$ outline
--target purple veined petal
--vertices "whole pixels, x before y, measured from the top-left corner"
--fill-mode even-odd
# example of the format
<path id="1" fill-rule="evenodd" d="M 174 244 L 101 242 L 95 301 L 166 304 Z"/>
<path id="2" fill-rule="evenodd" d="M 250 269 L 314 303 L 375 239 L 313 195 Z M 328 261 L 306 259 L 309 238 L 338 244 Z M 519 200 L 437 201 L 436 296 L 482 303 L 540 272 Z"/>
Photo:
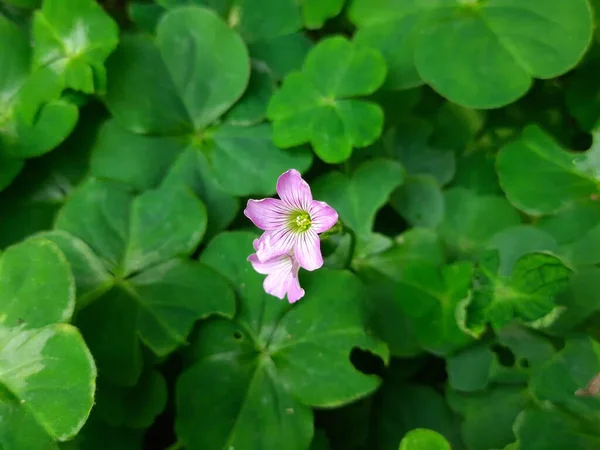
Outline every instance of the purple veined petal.
<path id="1" fill-rule="evenodd" d="M 259 239 L 257 244 L 256 255 L 260 261 L 267 261 L 277 256 L 291 253 L 299 236 L 298 234 L 286 228 L 287 229 L 279 229 L 265 232 Z"/>
<path id="2" fill-rule="evenodd" d="M 312 195 L 309 184 L 302 179 L 301 175 L 296 169 L 290 169 L 281 175 L 278 179 L 276 189 L 279 196 L 286 204 L 306 212 L 312 201 Z"/>
<path id="3" fill-rule="evenodd" d="M 294 254 L 300 266 L 301 267 L 309 271 L 313 271 L 323 266 L 323 260 L 320 248 L 320 240 L 316 232 L 312 228 L 307 231 L 299 235 L 294 248 Z"/>
<path id="4" fill-rule="evenodd" d="M 259 228 L 266 231 L 275 230 L 286 225 L 286 224 L 289 219 L 289 215 L 291 208 L 282 201 L 278 199 L 270 198 L 259 200 L 248 200 L 247 205 L 244 211 L 244 215 L 247 217 Z"/>
<path id="5" fill-rule="evenodd" d="M 289 263 L 290 257 L 287 255 L 280 255 L 273 258 L 264 262 L 259 259 L 256 254 L 252 254 L 248 257 L 248 261 L 250 261 L 255 271 L 260 274 L 267 275 L 276 271 L 281 268 L 281 266 Z"/>
<path id="6" fill-rule="evenodd" d="M 299 300 L 305 295 L 305 291 L 301 287 L 299 281 L 298 275 L 299 269 L 299 265 L 296 260 L 292 260 L 293 267 L 292 268 L 292 279 L 289 284 L 287 294 L 289 303 L 293 303 Z"/>
<path id="7" fill-rule="evenodd" d="M 279 261 L 276 267 L 268 274 L 263 283 L 263 287 L 266 293 L 277 297 L 283 299 L 288 292 L 288 289 L 294 278 L 292 273 L 293 265 L 290 257 L 286 255 L 281 258 L 278 258 Z"/>
<path id="8" fill-rule="evenodd" d="M 330 206 L 324 202 L 313 200 L 310 205 L 308 212 L 311 216 L 312 228 L 317 233 L 323 233 L 333 227 L 338 220 L 338 213 Z"/>

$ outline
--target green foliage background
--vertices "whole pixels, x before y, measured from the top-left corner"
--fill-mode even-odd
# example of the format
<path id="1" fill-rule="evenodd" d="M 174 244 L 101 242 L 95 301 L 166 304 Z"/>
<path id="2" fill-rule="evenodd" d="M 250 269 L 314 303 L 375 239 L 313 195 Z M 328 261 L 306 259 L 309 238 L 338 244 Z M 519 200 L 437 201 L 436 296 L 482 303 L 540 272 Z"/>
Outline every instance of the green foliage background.
<path id="1" fill-rule="evenodd" d="M 596 25 L 600 2 L 591 0 L 0 0 L 0 450 L 90 449 L 233 450 L 597 450 L 600 446 L 600 399 L 584 388 L 600 370 L 600 33 Z M 264 293 L 262 279 L 246 261 L 258 232 L 241 212 L 247 199 L 274 196 L 277 176 L 292 167 L 302 172 L 316 197 L 338 210 L 341 225 L 322 238 L 325 268 L 300 274 L 306 296 L 294 306 Z"/>

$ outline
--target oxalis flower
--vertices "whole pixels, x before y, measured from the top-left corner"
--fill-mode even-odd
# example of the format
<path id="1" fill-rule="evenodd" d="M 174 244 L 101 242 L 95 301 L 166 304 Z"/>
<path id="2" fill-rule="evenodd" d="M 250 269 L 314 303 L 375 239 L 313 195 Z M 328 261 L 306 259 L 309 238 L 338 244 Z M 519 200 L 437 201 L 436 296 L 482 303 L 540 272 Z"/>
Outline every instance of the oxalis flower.
<path id="1" fill-rule="evenodd" d="M 320 248 L 320 240 L 318 235 L 330 229 L 338 221 L 338 215 L 336 211 L 324 202 L 313 200 L 310 187 L 302 178 L 298 170 L 290 169 L 278 178 L 276 189 L 280 199 L 270 198 L 259 200 L 249 200 L 244 213 L 257 227 L 265 231 L 258 241 L 256 247 L 256 256 L 259 262 L 265 263 L 280 255 L 291 255 L 302 268 L 311 271 L 318 269 L 324 264 Z"/>
<path id="2" fill-rule="evenodd" d="M 251 254 L 248 258 L 254 269 L 261 274 L 267 275 L 263 283 L 263 287 L 266 292 L 281 299 L 287 294 L 288 300 L 292 304 L 304 296 L 305 292 L 300 286 L 298 276 L 300 266 L 292 254 L 278 255 L 265 262 L 261 262 L 258 258 L 256 254 Z M 254 249 L 258 250 L 258 239 L 254 241 Z"/>

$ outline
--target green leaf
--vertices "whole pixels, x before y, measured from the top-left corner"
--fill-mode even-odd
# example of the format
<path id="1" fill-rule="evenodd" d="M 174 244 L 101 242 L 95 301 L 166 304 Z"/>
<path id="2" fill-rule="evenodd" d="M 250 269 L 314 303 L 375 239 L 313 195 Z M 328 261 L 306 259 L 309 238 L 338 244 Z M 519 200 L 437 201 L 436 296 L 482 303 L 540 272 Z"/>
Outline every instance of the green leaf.
<path id="1" fill-rule="evenodd" d="M 538 216 L 556 213 L 582 202 L 589 201 L 599 194 L 598 166 L 600 162 L 600 147 L 595 144 L 585 153 L 577 153 L 566 151 L 537 126 L 528 126 L 523 131 L 519 139 L 503 147 L 499 153 L 496 165 L 500 179 L 500 183 L 508 198 L 516 207 L 531 215 Z M 531 183 L 531 179 L 537 179 L 536 183 Z M 598 138 L 594 135 L 595 143 Z"/>
<path id="2" fill-rule="evenodd" d="M 130 274 L 139 271 L 171 258 L 191 254 L 202 239 L 206 228 L 206 210 L 201 201 L 192 193 L 186 190 L 161 188 L 157 190 L 148 190 L 134 200 L 131 207 L 128 242 L 124 258 L 124 274 Z"/>
<path id="3" fill-rule="evenodd" d="M 542 401 L 549 401 L 562 410 L 573 414 L 588 422 L 598 424 L 600 420 L 600 400 L 595 396 L 587 396 L 573 395 L 577 390 L 585 388 L 588 384 L 600 371 L 600 347 L 595 341 L 586 336 L 579 336 L 567 340 L 564 348 L 546 361 L 534 371 L 530 383 L 530 387 L 536 398 Z"/>
<path id="4" fill-rule="evenodd" d="M 68 233 L 60 230 L 54 230 L 39 233 L 34 236 L 51 241 L 57 245 L 65 256 L 68 262 L 76 283 L 77 303 L 76 308 L 79 309 L 111 287 L 113 282 L 112 276 L 93 251 L 83 241 Z"/>
<path id="5" fill-rule="evenodd" d="M 236 0 L 229 13 L 228 22 L 237 29 L 247 42 L 253 42 L 259 40 L 264 40 L 290 34 L 299 30 L 302 25 L 302 19 L 296 0 Z"/>
<path id="6" fill-rule="evenodd" d="M 374 432 L 381 450 L 397 450 L 399 442 L 406 436 L 411 434 L 411 430 L 426 428 L 436 431 L 457 446 L 461 440 L 458 433 L 456 420 L 441 394 L 429 386 L 408 383 L 392 378 L 385 382 L 378 396 L 380 400 L 379 408 L 375 411 L 376 416 Z"/>
<path id="7" fill-rule="evenodd" d="M 100 378 L 98 386 L 95 413 L 112 427 L 124 427 L 139 429 L 144 429 L 150 427 L 156 418 L 165 408 L 167 400 L 167 387 L 165 379 L 160 372 L 153 370 L 146 370 L 136 385 L 130 388 L 118 386 L 105 382 Z"/>
<path id="8" fill-rule="evenodd" d="M 225 228 L 232 222 L 239 209 L 239 201 L 224 190 L 216 181 L 210 172 L 211 168 L 205 155 L 190 147 L 181 154 L 170 168 L 162 182 L 162 186 L 168 187 L 175 186 L 186 186 L 192 189 L 205 204 L 207 213 L 206 239 L 212 237 Z M 136 169 L 132 170 L 132 174 L 137 173 Z"/>
<path id="9" fill-rule="evenodd" d="M 44 77 L 30 77 L 31 52 L 27 35 L 2 15 L 0 19 L 0 40 L 12 43 L 0 49 L 0 58 L 3 62 L 4 69 L 0 71 L 0 127 L 0 141 L 2 158 L 10 157 L 19 159 L 43 154 L 60 144 L 73 129 L 78 117 L 77 108 L 68 102 L 48 97 L 48 91 L 52 91 Z M 19 163 L 12 162 L 13 177 Z M 44 104 L 47 100 L 55 100 Z M 34 121 L 33 115 L 37 113 Z"/>
<path id="10" fill-rule="evenodd" d="M 229 29 L 219 17 L 208 9 L 192 7 L 182 7 L 169 11 L 161 20 L 157 29 L 157 42 L 162 58 L 177 92 L 194 127 L 198 130 L 213 122 L 227 110 L 242 94 L 248 82 L 250 74 L 247 49 L 240 37 Z M 186 45 L 181 45 L 182 39 Z"/>
<path id="11" fill-rule="evenodd" d="M 61 441 L 71 438 L 81 429 L 89 414 L 93 404 L 96 370 L 93 359 L 78 331 L 72 326 L 65 324 L 54 324 L 35 329 L 10 328 L 0 327 L 0 382 L 35 419 L 51 437 Z"/>
<path id="12" fill-rule="evenodd" d="M 34 14 L 33 25 L 33 38 L 35 43 L 32 60 L 34 70 L 42 68 L 60 77 L 61 88 L 69 88 L 89 93 L 105 91 L 106 74 L 103 62 L 116 47 L 118 42 L 118 26 L 104 11 L 101 6 L 92 0 L 77 0 L 71 3 L 68 9 L 64 9 L 60 0 L 44 0 L 41 9 Z"/>
<path id="13" fill-rule="evenodd" d="M 308 295 L 293 308 L 265 293 L 262 287 L 262 277 L 253 271 L 246 258 L 251 251 L 254 234 L 237 231 L 220 234 L 212 241 L 201 256 L 201 260 L 229 278 L 236 288 L 241 305 L 234 321 L 216 320 L 205 323 L 200 330 L 188 357 L 194 362 L 178 380 L 177 391 L 178 414 L 177 429 L 179 437 L 190 447 L 233 447 L 240 449 L 277 445 L 283 449 L 308 448 L 313 432 L 310 406 L 333 407 L 364 397 L 373 391 L 379 384 L 377 377 L 360 373 L 351 364 L 349 358 L 352 347 L 367 349 L 387 361 L 388 355 L 384 345 L 367 334 L 364 325 L 363 285 L 349 272 L 325 270 L 310 274 L 302 283 Z M 217 402 L 222 405 L 213 415 L 211 423 L 199 423 L 193 419 L 200 411 Z M 327 321 L 315 322 L 314 317 L 328 317 Z M 213 357 L 224 352 L 230 354 L 228 358 Z M 260 417 L 260 431 L 256 426 L 256 417 Z"/>
<path id="14" fill-rule="evenodd" d="M 419 175 L 413 176 L 409 175 L 404 184 L 392 193 L 390 200 L 392 206 L 411 226 L 435 228 L 442 220 L 444 216 L 444 197 L 441 188 L 436 180 L 432 177 L 428 175 Z"/>
<path id="15" fill-rule="evenodd" d="M 307 171 L 312 162 L 312 155 L 305 149 L 290 151 L 279 150 L 273 143 L 270 124 L 263 124 L 247 127 L 224 124 L 217 128 L 209 141 L 200 147 L 200 151 L 206 160 L 205 164 L 212 170 L 215 180 L 227 193 L 237 196 L 243 196 L 256 193 L 272 193 L 276 177 L 290 168 L 295 168 L 301 172 Z"/>
<path id="16" fill-rule="evenodd" d="M 457 391 L 470 392 L 483 390 L 488 386 L 492 373 L 495 356 L 491 349 L 486 345 L 478 344 L 454 354 L 447 358 L 448 381 L 451 388 Z"/>
<path id="17" fill-rule="evenodd" d="M 534 78 L 549 79 L 566 72 L 579 62 L 591 41 L 592 20 L 587 0 L 578 0 L 566 3 L 559 0 L 545 2 L 504 0 L 462 2 L 458 1 L 446 2 L 417 0 L 408 3 L 401 0 L 383 1 L 353 0 L 349 12 L 350 18 L 359 28 L 356 38 L 357 44 L 379 49 L 385 57 L 390 69 L 386 87 L 392 89 L 413 87 L 425 82 L 441 94 L 456 103 L 473 108 L 493 108 L 511 103 L 527 92 Z"/>
<path id="18" fill-rule="evenodd" d="M 234 125 L 243 125 L 247 126 L 259 123 L 265 119 L 268 103 L 275 89 L 275 84 L 270 71 L 266 68 L 261 66 L 255 65 L 252 69 L 248 86 L 244 94 L 236 104 L 229 110 L 225 116 L 225 121 Z"/>
<path id="19" fill-rule="evenodd" d="M 301 2 L 302 14 L 306 28 L 311 29 L 317 29 L 322 27 L 327 19 L 337 16 L 342 10 L 345 0 L 304 0 Z"/>
<path id="20" fill-rule="evenodd" d="M 3 426 L 0 430 L 0 443 L 6 450 L 24 450 L 34 448 L 42 450 L 59 450 L 58 444 L 45 430 L 36 420 L 28 410 L 22 407 L 20 403 L 9 392 L 5 392 L 5 388 L 0 385 L 0 417 L 3 421 Z"/>
<path id="21" fill-rule="evenodd" d="M 434 177 L 440 185 L 447 185 L 455 175 L 455 153 L 447 147 L 437 147 L 430 143 L 434 128 L 424 120 L 409 117 L 386 133 L 384 140 L 384 145 L 387 154 L 402 163 L 408 173 L 412 175 L 429 175 Z"/>
<path id="22" fill-rule="evenodd" d="M 312 188 L 315 198 L 326 202 L 336 209 L 343 223 L 355 232 L 359 237 L 367 237 L 371 233 L 375 216 L 378 210 L 386 204 L 388 198 L 393 190 L 404 182 L 404 171 L 401 165 L 395 162 L 381 159 L 374 159 L 363 164 L 349 177 L 339 172 L 329 172 L 315 181 Z"/>
<path id="23" fill-rule="evenodd" d="M 124 182 L 139 191 L 157 187 L 162 181 L 170 167 L 182 152 L 181 142 L 171 136 L 159 137 L 131 133 L 120 126 L 116 120 L 110 119 L 103 124 L 99 131 L 94 146 L 90 164 L 90 173 L 96 177 Z"/>
<path id="24" fill-rule="evenodd" d="M 556 256 L 547 252 L 535 252 L 525 254 L 516 260 L 508 277 L 499 273 L 499 257 L 491 250 L 480 262 L 477 269 L 477 276 L 475 286 L 477 293 L 473 308 L 484 310 L 484 315 L 494 328 L 499 329 L 506 325 L 514 318 L 529 322 L 539 319 L 551 312 L 554 306 L 554 297 L 567 287 L 573 270 L 568 267 Z"/>
<path id="25" fill-rule="evenodd" d="M 523 256 L 528 253 L 546 251 L 556 254 L 559 249 L 557 242 L 549 233 L 529 225 L 517 225 L 503 230 L 494 235 L 490 241 L 488 248 L 497 250 L 499 254 L 500 262 L 498 273 L 502 275 L 509 275 L 515 263 Z"/>
<path id="26" fill-rule="evenodd" d="M 135 199 L 130 190 L 120 184 L 92 179 L 78 188 L 69 201 L 61 210 L 57 218 L 56 227 L 77 236 L 89 245 L 103 260 L 112 271 L 126 276 L 145 268 L 176 256 L 191 254 L 201 239 L 205 230 L 206 214 L 203 204 L 192 194 L 183 189 L 173 188 L 163 188 L 146 191 Z"/>
<path id="27" fill-rule="evenodd" d="M 444 195 L 445 215 L 443 220 L 437 228 L 449 249 L 459 255 L 469 254 L 485 248 L 495 234 L 509 227 L 518 225 L 521 221 L 518 213 L 507 200 L 500 196 L 482 195 L 467 189 L 458 187 L 447 190 Z"/>
<path id="28" fill-rule="evenodd" d="M 9 248 L 0 256 L 0 326 L 13 327 L 21 325 L 26 328 L 37 328 L 59 322 L 65 322 L 69 321 L 73 312 L 75 303 L 75 284 L 66 258 L 55 244 L 46 239 L 30 239 Z"/>
<path id="29" fill-rule="evenodd" d="M 196 321 L 214 314 L 229 317 L 234 313 L 234 295 L 226 280 L 204 265 L 189 260 L 173 259 L 148 269 L 124 281 L 86 307 L 79 313 L 77 322 L 91 349 L 105 378 L 118 385 L 133 386 L 142 372 L 139 339 L 158 356 L 165 356 L 184 344 Z"/>
<path id="30" fill-rule="evenodd" d="M 142 356 L 135 324 L 137 319 L 138 307 L 121 289 L 113 288 L 80 311 L 76 318 L 76 323 L 94 357 L 99 371 L 104 379 L 118 385 L 127 386 L 135 385 L 143 370 Z"/>
<path id="31" fill-rule="evenodd" d="M 598 447 L 600 442 L 597 436 L 585 430 L 571 417 L 557 410 L 541 410 L 529 409 L 521 413 L 515 422 L 515 433 L 518 439 L 518 450 L 561 450 L 567 448 L 575 450 L 590 450 Z"/>
<path id="32" fill-rule="evenodd" d="M 432 263 L 416 261 L 405 266 L 402 276 L 397 286 L 396 298 L 407 315 L 411 317 L 415 332 L 421 345 L 429 351 L 436 354 L 447 354 L 463 346 L 472 340 L 472 336 L 467 331 L 463 322 L 466 308 L 470 300 L 471 279 L 473 274 L 473 265 L 468 262 L 460 262 L 440 268 Z"/>
<path id="33" fill-rule="evenodd" d="M 415 429 L 406 434 L 400 444 L 399 450 L 451 450 L 451 447 L 447 440 L 440 434 L 432 430 L 426 429 Z"/>
<path id="34" fill-rule="evenodd" d="M 302 33 L 298 32 L 262 41 L 250 42 L 248 46 L 252 58 L 265 63 L 272 71 L 276 79 L 280 80 L 291 72 L 300 70 L 307 54 L 313 46 L 313 42 Z"/>
<path id="35" fill-rule="evenodd" d="M 320 41 L 308 54 L 301 71 L 290 74 L 284 81 L 282 87 L 271 99 L 266 115 L 274 124 L 273 140 L 279 147 L 290 147 L 310 142 L 313 146 L 317 155 L 326 163 L 339 163 L 349 158 L 354 147 L 365 147 L 374 142 L 381 133 L 383 125 L 383 112 L 377 104 L 353 98 L 371 94 L 380 86 L 385 75 L 385 65 L 380 55 L 374 50 L 356 47 L 343 37 L 336 36 Z"/>
<path id="36" fill-rule="evenodd" d="M 268 195 L 273 192 L 273 179 L 292 166 L 304 172 L 313 161 L 310 152 L 304 149 L 291 152 L 282 151 L 273 144 L 270 125 L 261 123 L 261 114 L 243 110 L 244 101 L 230 113 L 240 115 L 245 126 L 216 122 L 240 98 L 246 89 L 250 72 L 250 64 L 246 48 L 240 38 L 213 13 L 203 8 L 189 6 L 168 11 L 159 26 L 157 46 L 148 38 L 137 36 L 125 37 L 109 62 L 109 72 L 114 75 L 109 79 L 107 103 L 117 122 L 129 132 L 147 136 L 124 137 L 123 141 L 130 142 L 135 149 L 127 156 L 132 160 L 130 164 L 121 166 L 116 176 L 131 183 L 153 182 L 164 175 L 172 155 L 180 152 L 185 161 L 198 167 L 186 167 L 185 171 L 193 178 L 199 194 L 209 205 L 209 215 L 223 215 L 225 220 L 214 219 L 217 223 L 213 228 L 213 233 L 228 225 L 235 213 L 233 200 L 226 194 L 244 196 L 259 194 Z M 122 144 L 108 150 L 111 162 L 121 154 Z M 139 168 L 141 164 L 152 167 L 146 179 L 140 180 Z M 181 39 L 188 39 L 190 47 L 186 51 L 179 43 Z M 186 148 L 195 150 L 198 154 L 195 158 L 185 153 Z M 160 146 L 167 146 L 163 153 L 157 153 Z M 203 183 L 198 183 L 195 173 L 199 173 Z M 100 173 L 104 175 L 110 167 L 106 166 Z M 176 160 L 175 167 L 184 164 Z M 142 146 L 147 149 L 147 153 L 142 153 Z M 178 173 L 182 167 L 172 169 Z M 187 82 L 189 75 L 194 82 Z"/>
<path id="37" fill-rule="evenodd" d="M 530 401 L 528 392 L 520 386 L 498 386 L 488 391 L 477 394 L 473 393 L 461 394 L 451 393 L 455 398 L 450 403 L 456 403 L 453 408 L 460 406 L 460 413 L 463 417 L 461 428 L 464 441 L 468 450 L 479 450 L 500 449 L 514 441 L 515 437 L 512 427 L 518 414 L 527 406 Z"/>
<path id="38" fill-rule="evenodd" d="M 560 244 L 560 254 L 574 266 L 594 265 L 600 263 L 600 252 L 594 251 L 600 244 L 600 209 L 595 201 L 584 204 L 578 204 L 554 215 L 543 217 L 536 225 L 540 228 L 550 233 Z"/>

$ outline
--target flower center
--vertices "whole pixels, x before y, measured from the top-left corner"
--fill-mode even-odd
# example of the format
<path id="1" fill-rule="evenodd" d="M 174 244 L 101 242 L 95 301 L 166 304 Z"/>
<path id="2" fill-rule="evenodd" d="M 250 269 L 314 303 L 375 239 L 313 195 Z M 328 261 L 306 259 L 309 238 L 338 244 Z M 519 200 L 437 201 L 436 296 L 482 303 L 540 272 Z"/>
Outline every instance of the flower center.
<path id="1" fill-rule="evenodd" d="M 290 223 L 294 229 L 298 232 L 305 232 L 311 227 L 312 223 L 310 215 L 306 212 L 302 211 L 295 211 L 291 216 Z"/>

